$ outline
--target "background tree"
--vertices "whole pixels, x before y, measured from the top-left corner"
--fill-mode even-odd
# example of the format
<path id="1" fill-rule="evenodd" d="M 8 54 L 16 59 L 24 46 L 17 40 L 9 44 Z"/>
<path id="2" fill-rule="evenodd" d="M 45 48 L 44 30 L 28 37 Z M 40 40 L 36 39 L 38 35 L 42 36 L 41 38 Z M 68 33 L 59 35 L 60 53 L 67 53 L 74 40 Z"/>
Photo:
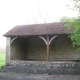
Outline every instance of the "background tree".
<path id="1" fill-rule="evenodd" d="M 74 4 L 73 8 L 71 9 L 78 11 L 78 16 L 75 18 L 62 17 L 61 20 L 63 22 L 70 22 L 65 25 L 66 27 L 67 25 L 68 29 L 69 29 L 73 27 L 75 30 L 74 31 L 70 33 L 69 37 L 70 37 L 73 43 L 73 46 L 79 46 L 79 48 L 76 50 L 80 51 L 80 16 L 79 17 L 80 13 L 80 0 L 72 0 Z M 74 14 L 74 13 L 73 12 L 73 14 Z"/>

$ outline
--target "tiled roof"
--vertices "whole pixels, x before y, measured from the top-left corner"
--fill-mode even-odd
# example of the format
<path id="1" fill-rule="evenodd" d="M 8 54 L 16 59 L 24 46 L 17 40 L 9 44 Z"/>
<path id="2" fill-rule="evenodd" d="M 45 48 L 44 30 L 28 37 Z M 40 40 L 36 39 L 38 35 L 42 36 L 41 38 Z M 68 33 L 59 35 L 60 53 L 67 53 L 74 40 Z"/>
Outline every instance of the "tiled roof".
<path id="1" fill-rule="evenodd" d="M 65 22 L 54 22 L 56 23 L 52 23 L 38 24 L 24 25 L 16 26 L 2 36 L 7 36 L 5 37 L 10 36 L 22 36 L 35 35 L 40 35 L 53 34 L 69 34 L 69 30 L 64 26 Z"/>

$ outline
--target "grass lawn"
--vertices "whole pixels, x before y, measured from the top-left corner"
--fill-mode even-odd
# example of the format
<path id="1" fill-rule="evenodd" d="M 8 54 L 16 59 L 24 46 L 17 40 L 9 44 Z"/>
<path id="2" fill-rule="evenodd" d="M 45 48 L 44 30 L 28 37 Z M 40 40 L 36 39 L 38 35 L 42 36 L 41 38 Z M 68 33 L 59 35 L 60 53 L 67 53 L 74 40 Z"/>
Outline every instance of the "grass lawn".
<path id="1" fill-rule="evenodd" d="M 5 56 L 6 56 L 5 52 L 0 52 L 0 72 L 1 70 L 1 66 L 4 66 L 5 64 Z"/>

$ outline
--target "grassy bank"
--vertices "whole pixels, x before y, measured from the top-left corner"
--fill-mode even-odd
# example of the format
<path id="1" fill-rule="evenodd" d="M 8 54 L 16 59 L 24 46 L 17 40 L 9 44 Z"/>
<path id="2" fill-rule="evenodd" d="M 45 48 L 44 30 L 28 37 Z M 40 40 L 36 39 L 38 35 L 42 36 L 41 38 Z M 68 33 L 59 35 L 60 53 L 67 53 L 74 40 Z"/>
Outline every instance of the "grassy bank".
<path id="1" fill-rule="evenodd" d="M 0 52 L 0 72 L 1 70 L 1 66 L 4 66 L 5 64 L 5 52 Z"/>

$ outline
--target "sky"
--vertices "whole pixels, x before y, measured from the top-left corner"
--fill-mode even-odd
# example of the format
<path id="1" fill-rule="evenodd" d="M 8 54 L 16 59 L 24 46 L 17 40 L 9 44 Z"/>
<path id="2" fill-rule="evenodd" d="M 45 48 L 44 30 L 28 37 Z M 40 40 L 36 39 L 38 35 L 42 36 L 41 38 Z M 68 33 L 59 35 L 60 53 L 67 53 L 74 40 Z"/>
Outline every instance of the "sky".
<path id="1" fill-rule="evenodd" d="M 45 23 L 58 22 L 61 18 L 61 17 L 65 16 L 70 17 L 75 17 L 77 16 L 77 12 L 76 11 L 72 11 L 71 9 L 67 7 L 67 4 L 69 4 L 71 8 L 73 6 L 73 2 L 72 4 L 71 0 L 0 0 L 0 47 L 5 48 L 6 46 L 6 39 L 7 38 L 3 37 L 3 34 L 10 30 L 12 28 L 17 25 L 23 25 L 32 24 Z"/>

